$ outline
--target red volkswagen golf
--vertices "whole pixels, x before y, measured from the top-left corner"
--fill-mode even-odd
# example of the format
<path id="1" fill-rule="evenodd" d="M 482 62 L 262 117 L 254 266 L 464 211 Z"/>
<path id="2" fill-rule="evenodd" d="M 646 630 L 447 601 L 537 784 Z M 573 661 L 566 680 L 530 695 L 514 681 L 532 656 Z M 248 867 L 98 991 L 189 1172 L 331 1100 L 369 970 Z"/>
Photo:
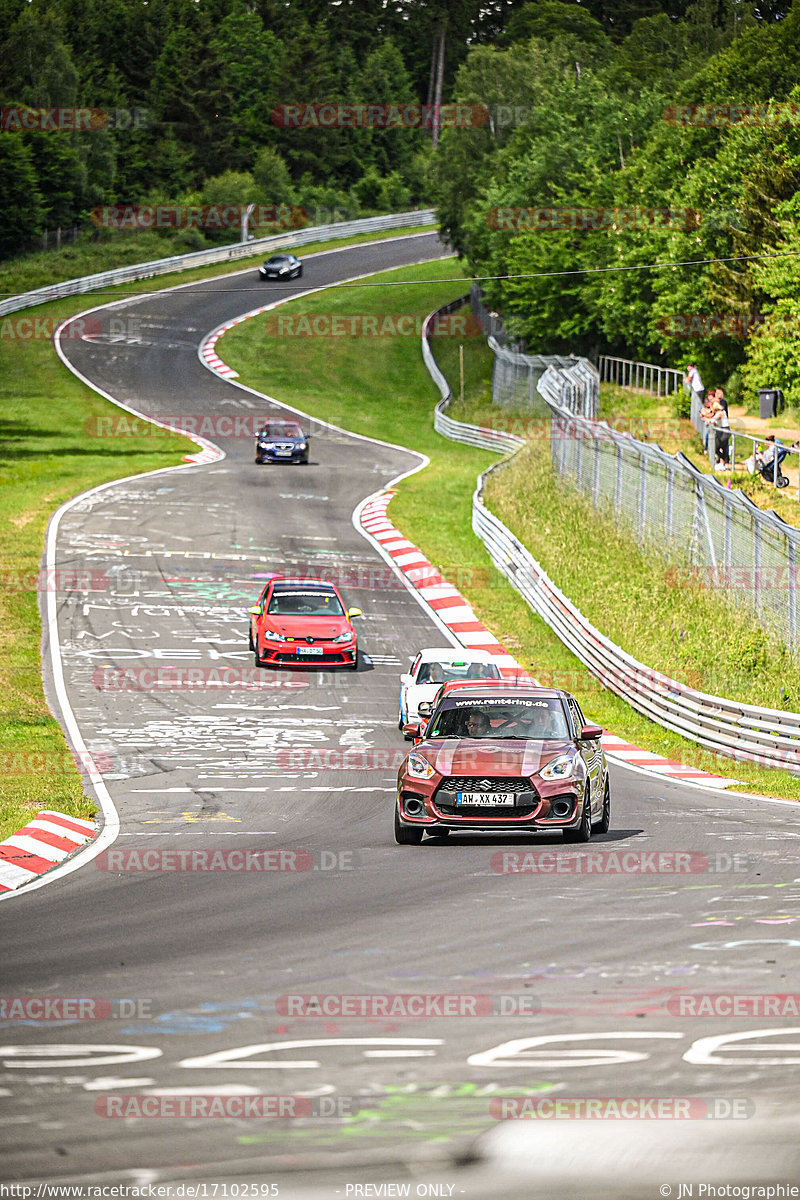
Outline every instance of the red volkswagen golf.
<path id="1" fill-rule="evenodd" d="M 254 651 L 256 666 L 275 664 L 343 665 L 357 670 L 358 662 L 357 634 L 351 619 L 362 615 L 358 607 L 346 610 L 336 587 L 330 582 L 314 579 L 275 577 L 267 584 L 256 606 L 250 608 L 250 648 Z"/>
<path id="2" fill-rule="evenodd" d="M 608 832 L 611 801 L 607 767 L 601 744 L 602 727 L 586 721 L 575 698 L 564 691 L 517 683 L 504 687 L 497 681 L 478 681 L 471 686 L 462 684 L 439 693 L 425 727 L 407 725 L 403 730 L 417 741 L 399 769 L 394 824 L 395 840 L 401 844 L 420 844 L 424 832 L 439 837 L 453 830 L 563 831 L 563 841 L 588 842 L 594 829 Z"/>

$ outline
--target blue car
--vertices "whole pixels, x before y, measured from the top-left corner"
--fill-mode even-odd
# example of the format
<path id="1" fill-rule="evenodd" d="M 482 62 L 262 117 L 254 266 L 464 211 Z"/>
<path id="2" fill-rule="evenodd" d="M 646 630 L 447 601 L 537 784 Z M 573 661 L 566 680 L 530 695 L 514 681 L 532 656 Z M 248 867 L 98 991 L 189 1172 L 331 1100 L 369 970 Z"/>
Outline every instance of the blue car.
<path id="1" fill-rule="evenodd" d="M 264 423 L 256 436 L 255 464 L 279 462 L 309 463 L 309 439 L 297 421 L 272 420 Z"/>

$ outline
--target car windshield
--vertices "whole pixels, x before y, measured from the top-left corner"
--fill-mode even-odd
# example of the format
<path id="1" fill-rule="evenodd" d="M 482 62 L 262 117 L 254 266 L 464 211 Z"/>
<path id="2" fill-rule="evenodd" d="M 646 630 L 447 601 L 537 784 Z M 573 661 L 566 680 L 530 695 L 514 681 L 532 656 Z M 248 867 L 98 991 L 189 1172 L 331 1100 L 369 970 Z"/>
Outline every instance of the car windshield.
<path id="1" fill-rule="evenodd" d="M 299 425 L 293 423 L 271 422 L 264 425 L 260 431 L 259 436 L 276 437 L 302 437 L 302 431 Z"/>
<path id="2" fill-rule="evenodd" d="M 275 265 L 279 266 L 284 265 L 291 260 L 286 256 L 274 256 L 267 260 L 267 265 Z"/>
<path id="3" fill-rule="evenodd" d="M 560 701 L 555 698 L 529 699 L 499 698 L 455 700 L 452 705 L 439 712 L 426 735 L 430 737 L 484 738 L 501 739 L 564 739 L 569 737 L 567 721 Z"/>
<path id="4" fill-rule="evenodd" d="M 450 660 L 425 662 L 420 665 L 416 680 L 417 684 L 441 683 L 455 680 L 470 679 L 493 679 L 500 678 L 499 670 L 494 663 L 477 663 L 454 659 Z"/>
<path id="5" fill-rule="evenodd" d="M 339 617 L 344 615 L 343 608 L 336 593 L 310 590 L 282 590 L 273 593 L 267 611 L 269 615 Z"/>

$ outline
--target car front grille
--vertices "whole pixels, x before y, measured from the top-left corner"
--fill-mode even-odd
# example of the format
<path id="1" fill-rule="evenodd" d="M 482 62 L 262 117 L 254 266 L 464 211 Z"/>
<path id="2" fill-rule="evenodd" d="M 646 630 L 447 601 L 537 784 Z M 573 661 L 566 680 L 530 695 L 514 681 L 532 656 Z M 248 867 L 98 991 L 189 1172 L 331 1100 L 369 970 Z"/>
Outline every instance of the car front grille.
<path id="1" fill-rule="evenodd" d="M 278 661 L 290 662 L 294 664 L 305 664 L 312 665 L 322 663 L 334 663 L 351 662 L 351 657 L 346 657 L 342 654 L 326 654 L 310 656 L 304 656 L 293 653 L 289 654 L 279 653 L 275 656 Z"/>
<path id="2" fill-rule="evenodd" d="M 533 814 L 540 803 L 538 793 L 527 777 L 484 776 L 447 776 L 434 793 L 433 802 L 441 814 L 465 817 L 484 817 L 491 813 L 496 818 L 502 816 L 504 812 L 517 818 Z M 512 793 L 516 797 L 514 806 L 493 807 L 456 804 L 456 795 L 459 791 Z"/>
<path id="3" fill-rule="evenodd" d="M 489 792 L 511 792 L 515 794 L 535 791 L 529 779 L 525 777 L 485 776 L 448 776 L 443 779 L 439 790 L 454 793 L 458 791 Z"/>

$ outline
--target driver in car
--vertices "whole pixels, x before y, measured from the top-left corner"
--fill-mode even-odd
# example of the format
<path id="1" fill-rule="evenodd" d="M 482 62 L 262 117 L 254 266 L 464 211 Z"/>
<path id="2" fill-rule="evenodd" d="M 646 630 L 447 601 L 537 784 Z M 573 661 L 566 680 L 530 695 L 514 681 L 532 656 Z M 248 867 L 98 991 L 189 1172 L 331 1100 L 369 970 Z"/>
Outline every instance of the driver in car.
<path id="1" fill-rule="evenodd" d="M 465 726 L 467 736 L 471 738 L 480 738 L 488 736 L 491 731 L 491 725 L 489 719 L 485 713 L 480 710 L 471 710 L 467 717 Z"/>

